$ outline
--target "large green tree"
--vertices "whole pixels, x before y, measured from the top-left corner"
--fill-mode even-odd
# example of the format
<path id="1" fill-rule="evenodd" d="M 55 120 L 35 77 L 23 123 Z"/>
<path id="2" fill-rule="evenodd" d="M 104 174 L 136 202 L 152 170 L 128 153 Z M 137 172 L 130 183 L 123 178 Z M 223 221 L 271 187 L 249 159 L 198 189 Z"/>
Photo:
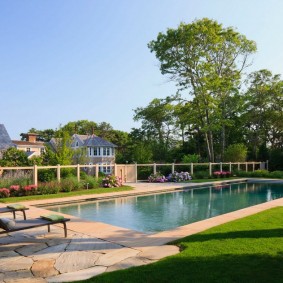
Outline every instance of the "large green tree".
<path id="1" fill-rule="evenodd" d="M 140 107 L 134 110 L 135 111 L 134 120 L 138 121 L 141 120 L 142 124 L 142 128 L 151 141 L 155 146 L 155 157 L 158 161 L 165 160 L 168 150 L 170 147 L 171 136 L 174 134 L 174 117 L 173 115 L 174 111 L 174 107 L 171 103 L 161 99 L 156 98 L 151 101 L 148 106 L 144 107 Z"/>
<path id="2" fill-rule="evenodd" d="M 283 82 L 280 77 L 280 75 L 273 75 L 271 71 L 264 69 L 251 73 L 248 78 L 247 89 L 244 95 L 245 111 L 242 116 L 243 116 L 245 123 L 247 142 L 250 146 L 251 156 L 254 160 L 259 158 L 258 153 L 261 147 L 262 149 L 269 147 L 274 148 L 283 148 L 283 102 Z"/>
<path id="3" fill-rule="evenodd" d="M 225 28 L 217 22 L 206 18 L 187 24 L 181 23 L 177 29 L 168 29 L 166 33 L 159 33 L 156 40 L 151 41 L 148 46 L 155 54 L 160 63 L 160 69 L 162 74 L 168 75 L 171 80 L 176 81 L 180 90 L 187 90 L 188 94 L 192 96 L 196 107 L 199 126 L 205 137 L 207 148 L 207 153 L 210 161 L 214 161 L 214 132 L 221 129 L 222 154 L 225 147 L 225 129 L 227 125 L 227 102 L 229 97 L 235 93 L 240 84 L 241 72 L 249 65 L 248 56 L 256 51 L 256 44 L 230 27 Z"/>

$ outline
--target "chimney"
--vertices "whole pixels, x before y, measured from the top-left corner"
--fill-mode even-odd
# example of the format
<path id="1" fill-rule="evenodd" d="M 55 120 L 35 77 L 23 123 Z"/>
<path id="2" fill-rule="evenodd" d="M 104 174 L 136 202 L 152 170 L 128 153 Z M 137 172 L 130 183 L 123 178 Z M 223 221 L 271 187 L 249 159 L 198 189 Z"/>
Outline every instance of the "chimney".
<path id="1" fill-rule="evenodd" d="M 33 133 L 27 133 L 27 141 L 29 142 L 36 143 L 36 140 L 37 134 Z"/>

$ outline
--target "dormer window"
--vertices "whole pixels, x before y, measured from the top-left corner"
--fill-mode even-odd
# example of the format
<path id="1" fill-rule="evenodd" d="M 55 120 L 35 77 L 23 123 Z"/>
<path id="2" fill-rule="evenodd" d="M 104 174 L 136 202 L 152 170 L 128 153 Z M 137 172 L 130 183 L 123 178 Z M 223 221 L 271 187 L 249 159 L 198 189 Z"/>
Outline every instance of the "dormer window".
<path id="1" fill-rule="evenodd" d="M 78 147 L 79 146 L 79 142 L 77 140 L 75 146 Z"/>
<path id="2" fill-rule="evenodd" d="M 30 152 L 32 150 L 30 148 L 26 148 L 26 152 Z"/>

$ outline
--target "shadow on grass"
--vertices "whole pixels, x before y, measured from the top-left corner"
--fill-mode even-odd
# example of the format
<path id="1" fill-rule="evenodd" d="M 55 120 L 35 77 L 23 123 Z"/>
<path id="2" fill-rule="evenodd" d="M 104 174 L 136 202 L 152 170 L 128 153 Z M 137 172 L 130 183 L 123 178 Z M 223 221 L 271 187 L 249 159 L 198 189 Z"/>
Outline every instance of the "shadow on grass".
<path id="1" fill-rule="evenodd" d="M 151 265 L 132 268 L 127 270 L 122 270 L 110 273 L 107 273 L 82 282 L 124 282 L 144 282 L 150 283 L 173 282 L 181 283 L 200 282 L 215 282 L 220 283 L 241 282 L 248 283 L 252 282 L 257 283 L 274 283 L 283 282 L 282 274 L 283 266 L 283 254 L 281 252 L 276 256 L 271 256 L 259 254 L 251 255 L 225 255 L 209 257 L 189 257 L 189 258 L 178 256 L 167 259 Z"/>

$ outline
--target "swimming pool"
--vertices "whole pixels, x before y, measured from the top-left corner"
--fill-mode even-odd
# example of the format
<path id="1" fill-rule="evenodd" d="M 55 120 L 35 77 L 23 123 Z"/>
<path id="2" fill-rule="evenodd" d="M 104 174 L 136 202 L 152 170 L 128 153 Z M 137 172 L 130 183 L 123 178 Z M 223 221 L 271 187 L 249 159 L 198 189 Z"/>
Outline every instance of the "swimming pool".
<path id="1" fill-rule="evenodd" d="M 118 198 L 105 201 L 95 201 L 48 207 L 47 209 L 79 217 L 88 220 L 97 221 L 146 233 L 150 233 L 168 230 L 184 225 L 209 218 L 219 215 L 283 197 L 283 184 L 253 183 L 236 183 L 218 186 L 211 186 L 203 188 L 193 188 L 165 193 L 150 195 L 130 197 Z"/>

